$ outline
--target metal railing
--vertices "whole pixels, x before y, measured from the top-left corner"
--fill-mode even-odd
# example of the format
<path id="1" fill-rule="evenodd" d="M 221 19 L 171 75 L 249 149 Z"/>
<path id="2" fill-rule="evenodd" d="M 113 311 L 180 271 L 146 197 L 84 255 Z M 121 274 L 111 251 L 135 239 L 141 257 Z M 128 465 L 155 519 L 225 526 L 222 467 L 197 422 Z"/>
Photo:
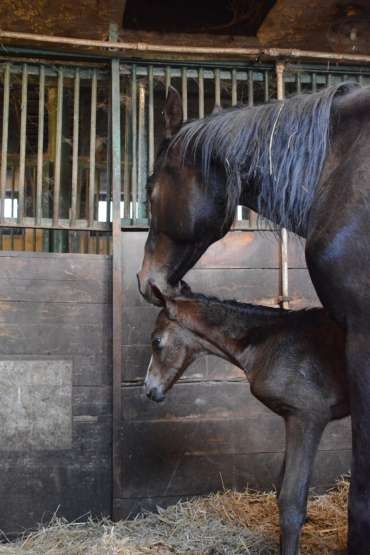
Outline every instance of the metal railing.
<path id="1" fill-rule="evenodd" d="M 5 61 L 0 64 L 0 118 L 1 148 L 0 189 L 0 249 L 11 248 L 111 253 L 112 202 L 111 183 L 112 172 L 110 131 L 113 111 L 110 92 L 111 67 L 105 62 L 86 65 Z M 121 190 L 120 213 L 122 227 L 145 229 L 148 225 L 148 209 L 146 195 L 147 176 L 152 172 L 156 151 L 164 135 L 163 109 L 167 88 L 172 84 L 181 92 L 184 120 L 206 116 L 214 110 L 242 104 L 255 105 L 277 98 L 278 91 L 276 67 L 273 62 L 225 62 L 221 64 L 210 62 L 132 63 L 120 61 L 119 65 L 120 87 L 119 101 L 121 152 Z M 370 83 L 370 67 L 288 63 L 283 68 L 283 96 L 312 92 L 337 81 L 356 80 L 365 85 Z M 239 207 L 234 227 L 252 229 L 266 225 L 251 210 Z"/>

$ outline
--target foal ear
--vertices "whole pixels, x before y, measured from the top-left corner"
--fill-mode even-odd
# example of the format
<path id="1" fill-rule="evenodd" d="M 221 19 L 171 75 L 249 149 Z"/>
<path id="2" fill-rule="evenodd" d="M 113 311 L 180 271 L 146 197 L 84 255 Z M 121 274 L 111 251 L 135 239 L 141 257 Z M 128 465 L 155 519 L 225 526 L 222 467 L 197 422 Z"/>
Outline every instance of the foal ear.
<path id="1" fill-rule="evenodd" d="M 174 87 L 170 86 L 168 90 L 164 111 L 165 125 L 165 132 L 166 138 L 172 138 L 177 132 L 180 128 L 183 122 L 183 115 L 181 98 L 179 93 Z"/>
<path id="2" fill-rule="evenodd" d="M 160 289 L 153 283 L 150 282 L 150 285 L 152 292 L 154 295 L 160 302 L 162 306 L 165 306 L 166 302 L 166 300 Z"/>

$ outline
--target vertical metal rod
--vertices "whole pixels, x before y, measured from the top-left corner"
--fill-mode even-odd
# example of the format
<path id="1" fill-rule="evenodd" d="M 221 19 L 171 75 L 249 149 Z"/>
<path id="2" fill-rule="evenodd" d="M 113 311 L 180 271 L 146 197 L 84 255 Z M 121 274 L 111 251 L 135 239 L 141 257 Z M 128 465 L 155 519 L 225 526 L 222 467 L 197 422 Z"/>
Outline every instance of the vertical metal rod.
<path id="1" fill-rule="evenodd" d="M 214 86 L 215 84 L 215 107 L 221 107 L 221 92 L 220 73 L 220 69 L 216 68 L 214 73 L 214 77 L 215 81 Z"/>
<path id="2" fill-rule="evenodd" d="M 61 157 L 62 135 L 63 98 L 63 69 L 59 68 L 58 72 L 57 95 L 57 105 L 56 138 L 55 145 L 54 178 L 53 212 L 53 224 L 56 228 L 58 225 L 59 217 L 60 195 L 61 167 Z"/>
<path id="3" fill-rule="evenodd" d="M 317 92 L 317 75 L 315 71 L 312 75 L 312 93 Z"/>
<path id="4" fill-rule="evenodd" d="M 145 103 L 146 99 L 145 90 L 145 84 L 141 81 L 139 84 L 138 98 L 139 102 L 138 111 L 138 147 L 137 151 L 138 165 L 138 187 L 137 210 L 137 215 L 139 219 L 144 218 L 146 210 L 145 193 L 147 174 L 147 151 L 146 147 L 147 143 L 146 138 L 145 113 Z"/>
<path id="5" fill-rule="evenodd" d="M 232 92 L 231 90 L 232 96 L 231 100 L 232 106 L 238 105 L 237 104 L 237 74 L 236 69 L 233 69 L 232 72 Z"/>
<path id="6" fill-rule="evenodd" d="M 38 134 L 37 157 L 37 166 L 36 189 L 36 224 L 40 224 L 42 216 L 42 197 L 43 175 L 43 159 L 44 137 L 44 120 L 45 98 L 45 66 L 40 66 L 39 85 L 39 94 L 38 117 Z"/>
<path id="7" fill-rule="evenodd" d="M 123 313 L 123 275 L 120 208 L 121 198 L 121 141 L 120 118 L 120 81 L 119 60 L 113 59 L 111 63 L 111 101 L 112 123 L 112 184 L 113 216 L 112 231 L 113 253 L 112 263 L 113 267 L 113 299 L 112 303 L 113 313 L 113 438 L 113 518 L 116 518 L 114 501 L 121 496 L 122 490 L 120 478 L 121 474 L 120 439 L 121 413 L 121 384 L 123 376 L 123 365 L 124 361 L 121 348 L 123 327 L 122 323 Z"/>
<path id="8" fill-rule="evenodd" d="M 264 98 L 265 102 L 268 102 L 270 100 L 269 87 L 269 72 L 266 70 L 264 73 Z"/>
<path id="9" fill-rule="evenodd" d="M 132 158 L 131 175 L 131 188 L 132 210 L 132 218 L 135 223 L 137 215 L 137 88 L 136 67 L 134 64 L 132 67 L 131 96 L 131 103 L 132 107 L 131 120 L 131 131 L 132 149 L 131 154 Z"/>
<path id="10" fill-rule="evenodd" d="M 123 187 L 124 209 L 124 218 L 129 220 L 130 216 L 130 204 L 131 200 L 130 193 L 130 131 L 130 125 L 132 110 L 132 99 L 130 103 L 126 102 L 125 104 L 124 135 L 124 170 Z"/>
<path id="11" fill-rule="evenodd" d="M 199 118 L 204 118 L 204 72 L 202 68 L 200 68 L 198 74 L 199 97 L 199 102 L 198 106 Z"/>
<path id="12" fill-rule="evenodd" d="M 96 118 L 97 96 L 97 72 L 95 68 L 93 71 L 91 85 L 91 108 L 90 131 L 90 149 L 89 172 L 89 209 L 88 222 L 90 227 L 94 226 L 95 212 L 95 166 L 96 144 Z"/>
<path id="13" fill-rule="evenodd" d="M 188 116 L 188 93 L 187 72 L 186 68 L 182 68 L 181 76 L 182 78 L 182 102 L 183 120 L 187 122 Z"/>
<path id="14" fill-rule="evenodd" d="M 253 106 L 254 104 L 254 96 L 253 77 L 253 72 L 254 71 L 250 70 L 248 72 L 248 104 L 249 106 Z"/>
<path id="15" fill-rule="evenodd" d="M 79 68 L 76 67 L 74 79 L 74 96 L 73 119 L 73 136 L 72 159 L 72 183 L 71 206 L 71 226 L 75 224 L 77 216 L 77 198 L 78 176 L 78 161 L 79 139 L 79 118 L 80 96 L 80 75 Z"/>
<path id="16" fill-rule="evenodd" d="M 28 76 L 28 69 L 26 64 L 23 64 L 22 73 L 21 109 L 20 139 L 19 171 L 18 192 L 18 223 L 22 224 L 24 219 L 25 205 L 24 199 L 25 179 L 25 169 L 26 149 L 27 115 L 27 108 Z"/>
<path id="17" fill-rule="evenodd" d="M 288 276 L 288 236 L 286 228 L 281 229 L 280 251 L 281 265 L 280 269 L 281 289 L 281 307 L 285 309 L 289 309 L 289 299 Z M 276 65 L 277 89 L 277 96 L 278 100 L 284 100 L 284 64 L 281 62 L 277 62 Z"/>
<path id="18" fill-rule="evenodd" d="M 3 110 L 2 133 L 1 167 L 0 177 L 1 185 L 0 212 L 0 222 L 3 222 L 5 217 L 5 201 L 6 191 L 7 169 L 8 132 L 9 118 L 9 105 L 10 83 L 10 64 L 6 64 L 4 72 L 4 83 L 3 87 L 4 91 L 3 96 Z"/>
<path id="19" fill-rule="evenodd" d="M 169 88 L 171 85 L 171 67 L 169 66 L 167 66 L 165 72 L 165 84 L 166 98 L 168 93 Z"/>
<path id="20" fill-rule="evenodd" d="M 154 166 L 154 94 L 153 71 L 153 66 L 149 66 L 148 83 L 149 92 L 148 107 L 148 169 L 150 176 L 153 172 Z"/>
<path id="21" fill-rule="evenodd" d="M 301 74 L 299 71 L 296 76 L 296 82 L 297 90 L 297 94 L 301 94 L 301 88 L 302 90 L 301 83 Z"/>

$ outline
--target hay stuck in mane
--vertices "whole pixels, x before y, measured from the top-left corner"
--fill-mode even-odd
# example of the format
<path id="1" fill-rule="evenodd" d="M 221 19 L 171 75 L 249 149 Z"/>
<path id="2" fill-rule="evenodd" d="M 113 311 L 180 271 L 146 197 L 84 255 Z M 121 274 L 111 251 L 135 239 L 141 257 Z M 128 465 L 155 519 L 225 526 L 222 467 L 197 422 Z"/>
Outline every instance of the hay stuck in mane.
<path id="1" fill-rule="evenodd" d="M 166 509 L 158 509 L 158 513 L 149 513 L 130 521 L 125 520 L 115 523 L 105 519 L 99 522 L 91 520 L 85 523 L 70 523 L 56 517 L 46 526 L 12 543 L 0 545 L 0 554 L 9 555 L 142 555 L 146 554 L 165 555 L 175 554 L 210 555 L 237 555 L 241 554 L 260 555 L 277 555 L 279 531 L 275 493 L 257 493 L 247 490 L 242 493 L 228 491 L 194 499 L 186 502 L 180 502 Z M 312 497 L 309 502 L 307 522 L 303 528 L 301 554 L 306 555 L 329 554 L 334 549 L 344 549 L 347 535 L 347 509 L 348 481 L 342 478 L 334 488 L 324 495 Z"/>

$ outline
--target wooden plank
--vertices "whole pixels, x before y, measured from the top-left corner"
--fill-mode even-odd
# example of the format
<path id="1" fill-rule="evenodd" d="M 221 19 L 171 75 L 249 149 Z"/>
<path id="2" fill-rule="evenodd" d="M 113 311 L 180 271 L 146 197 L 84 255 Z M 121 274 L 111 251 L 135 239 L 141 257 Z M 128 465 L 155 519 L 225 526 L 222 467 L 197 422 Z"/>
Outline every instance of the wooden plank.
<path id="1" fill-rule="evenodd" d="M 0 324 L 1 352 L 2 357 L 9 355 L 26 354 L 31 351 L 34 354 L 53 355 L 66 356 L 76 354 L 84 354 L 91 355 L 97 353 L 107 353 L 111 347 L 112 333 L 110 329 L 104 329 L 99 325 L 81 325 L 73 326 L 70 324 L 65 325 L 51 324 Z"/>
<path id="2" fill-rule="evenodd" d="M 111 289 L 108 284 L 93 280 L 78 281 L 76 280 L 60 280 L 59 282 L 39 279 L 15 279 L 11 283 L 7 277 L 0 279 L 0 301 L 34 301 L 47 302 L 52 303 L 56 302 L 75 303 L 110 303 L 112 296 Z"/>
<path id="3" fill-rule="evenodd" d="M 111 328 L 112 324 L 111 319 L 111 304 L 95 303 L 60 303 L 36 301 L 0 302 L 0 324 L 16 324 L 20 325 L 25 324 L 46 324 L 70 325 L 74 326 L 81 325 L 95 325 L 101 328 L 102 330 Z M 39 295 L 42 299 L 42 290 Z"/>
<path id="4" fill-rule="evenodd" d="M 146 398 L 140 386 L 122 387 L 122 420 L 125 424 L 134 423 L 150 425 L 154 422 L 163 424 L 180 423 L 193 423 L 195 428 L 200 421 L 220 421 L 232 419 L 258 419 L 262 417 L 272 418 L 280 422 L 280 417 L 276 416 L 250 393 L 248 382 L 244 379 L 242 382 L 204 383 L 177 383 L 169 393 L 164 403 L 158 404 Z"/>
<path id="5" fill-rule="evenodd" d="M 291 300 L 290 302 L 291 308 L 297 309 L 309 306 L 320 306 L 320 303 L 308 272 L 306 269 L 289 269 L 289 292 Z"/>
<path id="6" fill-rule="evenodd" d="M 176 495 L 166 495 L 165 493 L 168 477 L 163 481 L 164 485 L 162 492 L 157 496 L 147 496 L 141 497 L 133 495 L 129 498 L 125 493 L 119 499 L 115 499 L 115 512 L 118 518 L 132 517 L 141 512 L 147 510 L 153 511 L 158 507 L 165 507 L 175 503 L 181 498 L 182 500 L 213 491 L 221 491 L 225 488 L 244 490 L 247 485 L 252 489 L 269 490 L 276 486 L 279 471 L 282 461 L 282 454 L 278 453 L 273 456 L 262 454 L 241 455 L 237 457 L 230 455 L 200 459 L 199 457 L 189 458 L 189 469 L 183 473 L 188 479 L 184 483 L 184 490 Z M 325 493 L 328 488 L 333 486 L 338 476 L 347 472 L 350 467 L 351 455 L 351 450 L 340 450 L 331 452 L 319 452 L 317 456 L 311 483 L 315 493 Z M 194 480 L 198 475 L 202 476 L 203 483 Z M 190 485 L 186 488 L 186 484 Z"/>
<path id="7" fill-rule="evenodd" d="M 40 252 L 22 252 L 0 251 L 0 278 L 12 280 L 24 276 L 33 279 L 47 280 L 53 282 L 58 281 L 82 281 L 80 280 L 94 281 L 108 284 L 110 281 L 112 265 L 112 260 L 110 256 L 101 255 L 52 253 Z"/>

